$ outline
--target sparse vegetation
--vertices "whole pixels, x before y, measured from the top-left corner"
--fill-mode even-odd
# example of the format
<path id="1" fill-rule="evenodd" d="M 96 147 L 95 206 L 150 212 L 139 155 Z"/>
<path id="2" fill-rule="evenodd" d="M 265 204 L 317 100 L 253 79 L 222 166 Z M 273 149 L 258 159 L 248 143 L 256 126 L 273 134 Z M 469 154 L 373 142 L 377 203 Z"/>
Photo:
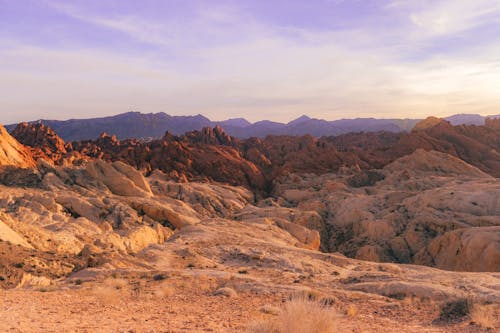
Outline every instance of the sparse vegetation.
<path id="1" fill-rule="evenodd" d="M 161 274 L 156 274 L 153 276 L 153 280 L 155 281 L 159 281 L 167 279 L 167 278 L 166 274 L 165 274 L 159 273 Z"/>
<path id="2" fill-rule="evenodd" d="M 270 305 L 265 305 L 260 308 L 260 312 L 271 315 L 279 315 L 279 314 L 281 311 L 281 309 L 277 307 Z"/>
<path id="3" fill-rule="evenodd" d="M 214 294 L 215 296 L 219 296 L 232 297 L 230 298 L 235 297 L 237 296 L 237 292 L 233 289 L 228 287 L 223 287 L 225 288 L 220 288 L 215 291 Z"/>
<path id="4" fill-rule="evenodd" d="M 175 288 L 169 284 L 165 282 L 163 282 L 154 288 L 153 293 L 154 296 L 159 298 L 163 298 L 171 296 L 175 294 Z"/>
<path id="5" fill-rule="evenodd" d="M 314 300 L 302 297 L 296 297 L 284 304 L 280 314 L 276 320 L 266 321 L 257 321 L 250 324 L 247 330 L 250 333 L 331 333 L 335 332 L 336 326 L 336 313 L 331 307 L 327 307 Z"/>
<path id="6" fill-rule="evenodd" d="M 499 307 L 494 304 L 484 304 L 474 303 L 469 305 L 471 322 L 476 325 L 488 329 L 494 329 L 498 319 L 497 317 L 499 313 Z"/>
<path id="7" fill-rule="evenodd" d="M 104 304 L 113 305 L 118 303 L 122 300 L 129 285 L 128 281 L 124 279 L 118 278 L 112 278 L 104 281 L 101 286 L 97 287 L 92 291 L 95 296 Z"/>
<path id="8" fill-rule="evenodd" d="M 443 304 L 441 308 L 440 315 L 440 319 L 446 321 L 451 321 L 459 319 L 464 317 L 469 314 L 470 308 L 470 301 L 466 298 L 460 298 L 455 300 L 449 301 Z"/>
<path id="9" fill-rule="evenodd" d="M 359 310 L 358 309 L 356 305 L 352 304 L 350 305 L 349 305 L 346 311 L 347 316 L 351 317 L 355 317 L 358 313 Z"/>

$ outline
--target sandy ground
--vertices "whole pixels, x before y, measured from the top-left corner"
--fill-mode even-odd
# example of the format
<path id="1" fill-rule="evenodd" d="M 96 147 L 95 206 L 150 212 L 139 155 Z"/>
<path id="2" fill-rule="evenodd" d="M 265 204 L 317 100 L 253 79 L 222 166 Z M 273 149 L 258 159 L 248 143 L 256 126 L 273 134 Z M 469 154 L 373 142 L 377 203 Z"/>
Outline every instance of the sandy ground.
<path id="1" fill-rule="evenodd" d="M 221 283 L 216 279 L 180 276 L 158 281 L 149 277 L 125 279 L 121 278 L 110 278 L 104 281 L 33 289 L 0 290 L 0 332 L 245 332 L 251 321 L 264 320 L 276 320 L 277 314 L 262 310 L 268 307 L 278 309 L 288 300 L 293 291 L 286 290 L 250 291 L 237 291 L 237 295 L 232 297 L 213 295 Z M 434 302 L 410 299 L 398 300 L 381 297 L 369 297 L 361 293 L 348 293 L 340 290 L 329 295 L 322 295 L 332 300 L 331 311 L 337 322 L 338 332 L 492 332 L 474 325 L 467 318 L 451 323 L 444 323 L 435 320 L 439 317 L 439 306 Z M 356 309 L 350 315 L 346 313 L 349 307 Z M 234 290 L 238 290 L 238 283 L 233 283 Z"/>

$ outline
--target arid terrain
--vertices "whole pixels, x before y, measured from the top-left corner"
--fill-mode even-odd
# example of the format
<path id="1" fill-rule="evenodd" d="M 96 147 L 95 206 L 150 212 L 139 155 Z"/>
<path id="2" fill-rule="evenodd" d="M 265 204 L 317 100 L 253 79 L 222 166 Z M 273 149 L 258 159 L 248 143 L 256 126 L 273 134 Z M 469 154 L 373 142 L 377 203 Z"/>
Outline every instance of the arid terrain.
<path id="1" fill-rule="evenodd" d="M 484 125 L 453 125 L 441 119 L 429 118 L 417 124 L 411 132 L 350 133 L 334 137 L 288 136 L 242 139 L 231 137 L 219 126 L 153 140 L 119 139 L 105 133 L 95 140 L 64 142 L 54 131 L 42 124 L 19 124 L 10 134 L 0 126 L 0 332 L 463 332 L 496 332 L 500 325 L 500 120 L 488 119 Z"/>

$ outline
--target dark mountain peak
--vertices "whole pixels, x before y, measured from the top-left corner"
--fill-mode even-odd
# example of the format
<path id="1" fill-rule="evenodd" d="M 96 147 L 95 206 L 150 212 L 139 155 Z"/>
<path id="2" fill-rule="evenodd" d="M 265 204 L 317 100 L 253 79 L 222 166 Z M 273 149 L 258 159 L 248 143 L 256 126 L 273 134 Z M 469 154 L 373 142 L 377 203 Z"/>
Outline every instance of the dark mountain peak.
<path id="1" fill-rule="evenodd" d="M 453 125 L 459 125 L 463 124 L 472 125 L 484 125 L 485 121 L 485 117 L 482 116 L 478 114 L 458 114 L 443 118 L 448 121 Z"/>
<path id="2" fill-rule="evenodd" d="M 234 127 L 243 128 L 251 125 L 251 123 L 247 120 L 244 118 L 231 118 L 231 119 L 215 122 L 218 124 L 224 127 L 230 127 L 228 126 Z"/>
<path id="3" fill-rule="evenodd" d="M 179 137 L 186 132 L 199 131 L 206 127 L 213 128 L 218 125 L 223 128 L 227 135 L 238 138 L 259 137 L 263 138 L 269 135 L 302 135 L 309 134 L 315 137 L 340 135 L 351 132 L 370 132 L 387 131 L 396 133 L 403 132 L 410 132 L 420 119 L 387 119 L 367 118 L 343 119 L 330 121 L 313 118 L 303 115 L 287 124 L 268 120 L 264 120 L 252 123 L 243 118 L 236 118 L 215 122 L 200 114 L 185 116 L 174 116 L 163 112 L 155 113 L 142 113 L 135 110 L 117 115 L 97 118 L 61 120 L 41 120 L 29 123 L 42 123 L 51 128 L 62 138 L 67 142 L 83 140 L 95 140 L 102 132 L 113 133 L 120 140 L 133 138 L 149 140 L 162 138 L 166 130 Z M 453 125 L 468 124 L 476 125 L 484 123 L 484 117 L 477 115 L 455 115 L 447 118 Z M 17 124 L 5 126 L 11 133 Z M 498 118 L 498 114 L 489 118 Z"/>
<path id="4" fill-rule="evenodd" d="M 299 117 L 298 118 L 291 121 L 286 125 L 291 126 L 297 125 L 301 123 L 306 122 L 312 120 L 309 116 L 305 115 L 303 115 Z"/>

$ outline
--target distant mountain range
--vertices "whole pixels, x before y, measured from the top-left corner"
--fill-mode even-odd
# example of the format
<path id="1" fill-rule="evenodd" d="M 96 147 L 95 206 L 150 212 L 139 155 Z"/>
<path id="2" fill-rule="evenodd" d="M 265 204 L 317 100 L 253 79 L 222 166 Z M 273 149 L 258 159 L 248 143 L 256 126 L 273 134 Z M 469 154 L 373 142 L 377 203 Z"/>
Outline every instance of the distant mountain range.
<path id="1" fill-rule="evenodd" d="M 304 135 L 308 134 L 316 137 L 327 136 L 334 136 L 354 132 L 376 132 L 380 131 L 397 132 L 410 131 L 420 119 L 383 119 L 367 118 L 345 119 L 330 121 L 302 116 L 288 123 L 282 123 L 265 120 L 253 123 L 241 118 L 230 119 L 222 121 L 212 121 L 202 115 L 188 116 L 174 116 L 163 113 L 153 113 L 145 114 L 138 112 L 129 112 L 108 117 L 83 119 L 72 119 L 63 121 L 55 120 L 39 120 L 30 123 L 43 123 L 51 128 L 66 141 L 88 140 L 97 138 L 103 132 L 116 136 L 120 139 L 133 138 L 158 138 L 163 136 L 167 130 L 176 136 L 192 130 L 199 130 L 205 127 L 212 127 L 219 125 L 230 135 L 238 138 L 259 137 L 264 137 L 268 135 Z M 454 125 L 483 125 L 487 117 L 474 114 L 459 114 L 444 118 Z M 8 132 L 13 131 L 17 124 L 6 125 Z M 489 118 L 500 118 L 500 115 L 496 115 Z"/>

